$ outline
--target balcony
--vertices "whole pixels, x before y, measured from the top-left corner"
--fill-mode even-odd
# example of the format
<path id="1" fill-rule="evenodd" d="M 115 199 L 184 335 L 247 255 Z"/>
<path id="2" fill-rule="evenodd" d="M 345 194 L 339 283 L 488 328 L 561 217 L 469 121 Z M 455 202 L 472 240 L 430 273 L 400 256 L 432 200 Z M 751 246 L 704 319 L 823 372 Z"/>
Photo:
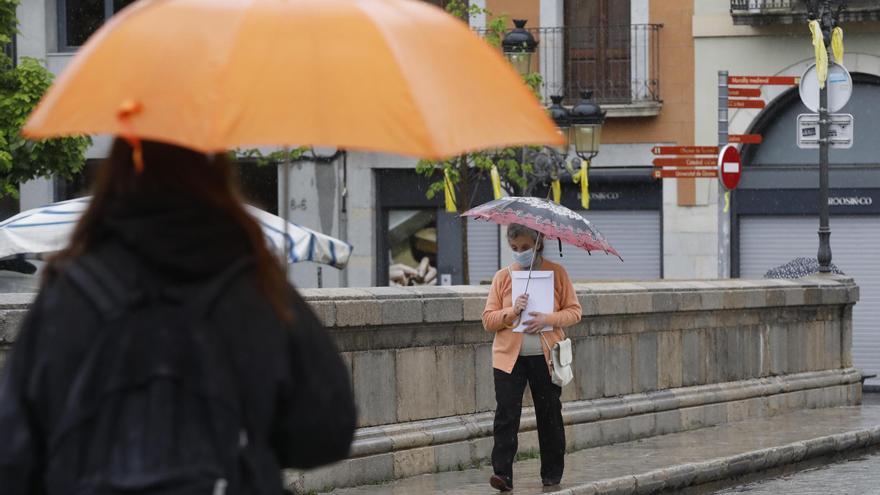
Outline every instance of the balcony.
<path id="1" fill-rule="evenodd" d="M 659 31 L 662 25 L 656 24 L 641 24 L 620 26 L 535 28 L 529 29 L 538 41 L 537 53 L 532 58 L 533 70 L 542 76 L 541 94 L 546 102 L 551 95 L 564 95 L 566 105 L 572 105 L 578 101 L 580 90 L 593 90 L 595 98 L 607 112 L 608 117 L 642 117 L 658 115 L 661 107 L 659 72 Z"/>
<path id="2" fill-rule="evenodd" d="M 806 23 L 808 16 L 807 2 L 802 0 L 731 0 L 730 9 L 735 25 L 760 25 Z M 841 23 L 875 21 L 880 20 L 880 3 L 876 0 L 849 0 L 841 16 Z"/>

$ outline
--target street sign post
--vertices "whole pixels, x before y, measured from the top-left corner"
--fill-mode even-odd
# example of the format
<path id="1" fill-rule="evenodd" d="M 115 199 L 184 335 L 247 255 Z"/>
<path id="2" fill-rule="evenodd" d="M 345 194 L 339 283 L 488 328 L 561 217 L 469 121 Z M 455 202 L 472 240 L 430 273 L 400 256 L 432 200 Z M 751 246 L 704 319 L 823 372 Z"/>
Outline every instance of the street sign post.
<path id="1" fill-rule="evenodd" d="M 833 113 L 839 111 L 848 103 L 853 91 L 853 82 L 849 71 L 842 65 L 835 63 L 829 63 L 826 85 L 828 92 L 828 102 L 827 111 Z M 819 112 L 820 100 L 820 92 L 816 65 L 812 64 L 806 71 L 801 79 L 799 87 L 800 98 L 805 106 L 812 112 Z"/>
<path id="2" fill-rule="evenodd" d="M 740 154 L 735 146 L 728 144 L 722 148 L 717 159 L 717 172 L 721 183 L 724 187 L 728 191 L 736 188 L 740 180 L 742 171 L 741 160 Z"/>
<path id="3" fill-rule="evenodd" d="M 853 147 L 854 135 L 854 117 L 850 114 L 829 114 L 830 120 L 828 134 L 828 138 L 831 148 L 840 149 L 847 149 Z M 799 114 L 797 118 L 797 146 L 802 149 L 820 149 L 820 119 L 819 114 Z"/>

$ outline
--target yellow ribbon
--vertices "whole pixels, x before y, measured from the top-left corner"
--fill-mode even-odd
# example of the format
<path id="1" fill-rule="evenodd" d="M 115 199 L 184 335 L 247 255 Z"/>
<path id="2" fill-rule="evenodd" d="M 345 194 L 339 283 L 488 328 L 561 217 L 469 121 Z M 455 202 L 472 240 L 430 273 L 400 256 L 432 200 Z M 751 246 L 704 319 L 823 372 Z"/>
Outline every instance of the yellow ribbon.
<path id="1" fill-rule="evenodd" d="M 809 22 L 809 26 L 812 36 L 812 41 L 814 48 L 815 54 L 817 75 L 820 89 L 824 88 L 827 77 L 828 67 L 828 57 L 827 50 L 825 46 L 821 27 L 818 21 L 814 20 Z"/>
<path id="2" fill-rule="evenodd" d="M 561 184 L 559 180 L 552 180 L 551 185 L 553 197 L 553 201 L 557 204 L 560 204 L 561 200 Z"/>
<path id="3" fill-rule="evenodd" d="M 729 191 L 725 191 L 724 196 L 724 204 L 723 211 L 724 213 L 728 213 L 730 208 L 730 193 Z"/>
<path id="4" fill-rule="evenodd" d="M 493 165 L 490 171 L 491 184 L 492 184 L 494 199 L 499 199 L 503 197 L 502 187 L 501 185 L 500 174 L 498 170 L 496 165 Z"/>
<path id="5" fill-rule="evenodd" d="M 457 212 L 456 201 L 455 193 L 453 184 L 450 179 L 448 170 L 444 170 L 445 200 L 445 208 L 446 212 L 454 213 Z"/>
<path id="6" fill-rule="evenodd" d="M 590 206 L 590 201 L 588 179 L 589 160 L 584 160 L 577 175 L 573 176 L 573 181 L 580 184 L 581 188 L 581 204 L 583 209 L 587 210 Z"/>
<path id="7" fill-rule="evenodd" d="M 835 61 L 839 64 L 843 64 L 844 53 L 843 36 L 843 31 L 841 27 L 835 27 L 832 32 L 832 37 L 831 41 L 832 49 Z"/>

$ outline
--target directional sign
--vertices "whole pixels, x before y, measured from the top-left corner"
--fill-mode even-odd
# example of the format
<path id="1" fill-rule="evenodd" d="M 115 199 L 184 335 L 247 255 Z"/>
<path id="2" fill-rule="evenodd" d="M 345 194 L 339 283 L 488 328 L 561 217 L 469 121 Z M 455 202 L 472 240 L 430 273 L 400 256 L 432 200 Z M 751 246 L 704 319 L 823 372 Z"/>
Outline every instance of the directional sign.
<path id="1" fill-rule="evenodd" d="M 829 126 L 828 136 L 831 147 L 837 149 L 847 149 L 853 147 L 854 125 L 854 119 L 852 114 L 830 114 L 831 122 Z M 800 114 L 797 118 L 797 143 L 799 148 L 806 149 L 818 149 L 820 146 L 819 142 L 820 134 L 819 114 Z"/>
<path id="2" fill-rule="evenodd" d="M 712 167 L 716 166 L 716 158 L 701 158 L 679 157 L 675 157 L 673 158 L 655 158 L 652 164 L 656 167 Z"/>
<path id="3" fill-rule="evenodd" d="M 728 108 L 753 108 L 760 109 L 765 107 L 765 103 L 763 100 L 747 99 L 728 99 Z"/>
<path id="4" fill-rule="evenodd" d="M 728 97 L 761 97 L 761 90 L 756 88 L 729 88 L 728 93 Z"/>
<path id="5" fill-rule="evenodd" d="M 800 81 L 800 77 L 778 76 L 728 76 L 728 85 L 797 85 Z"/>
<path id="6" fill-rule="evenodd" d="M 731 143 L 750 144 L 758 144 L 762 143 L 762 136 L 758 134 L 746 134 L 744 135 L 729 135 L 727 140 Z"/>
<path id="7" fill-rule="evenodd" d="M 733 145 L 728 144 L 721 149 L 717 161 L 718 173 L 720 177 L 720 181 L 727 190 L 731 190 L 736 188 L 741 178 L 741 159 L 737 148 Z"/>
<path id="8" fill-rule="evenodd" d="M 657 155 L 700 155 L 704 154 L 709 155 L 716 155 L 719 149 L 715 146 L 656 146 L 652 148 L 652 154 Z"/>
<path id="9" fill-rule="evenodd" d="M 653 175 L 654 178 L 713 178 L 717 177 L 717 170 L 713 169 L 664 169 L 660 170 L 654 170 Z"/>

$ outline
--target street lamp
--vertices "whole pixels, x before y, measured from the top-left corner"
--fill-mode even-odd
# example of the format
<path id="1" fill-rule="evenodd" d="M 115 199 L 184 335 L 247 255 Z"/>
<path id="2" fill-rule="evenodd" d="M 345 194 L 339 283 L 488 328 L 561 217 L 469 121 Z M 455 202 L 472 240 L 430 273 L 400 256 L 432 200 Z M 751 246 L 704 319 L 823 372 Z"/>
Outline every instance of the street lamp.
<path id="1" fill-rule="evenodd" d="M 828 110 L 828 84 L 820 88 L 819 103 L 819 121 L 820 125 L 819 148 L 819 211 L 820 223 L 818 231 L 819 243 L 817 258 L 820 273 L 830 273 L 832 256 L 830 241 L 829 207 L 828 203 L 829 189 L 829 139 L 830 117 Z M 833 29 L 839 25 L 839 18 L 846 4 L 846 0 L 835 2 L 828 0 L 810 0 L 808 4 L 810 20 L 816 20 L 820 23 L 826 49 L 831 46 L 831 36 Z M 836 9 L 832 9 L 832 3 L 838 4 Z"/>
<path id="2" fill-rule="evenodd" d="M 557 127 L 559 132 L 563 139 L 563 144 L 552 148 L 564 157 L 568 154 L 570 143 L 570 138 L 571 118 L 570 111 L 562 105 L 563 96 L 559 95 L 550 96 L 552 104 L 547 110 Z"/>
<path id="3" fill-rule="evenodd" d="M 505 56 L 520 75 L 524 77 L 531 72 L 531 62 L 532 56 L 535 52 L 538 43 L 532 34 L 524 28 L 528 21 L 521 19 L 514 19 L 515 28 L 511 31 L 507 32 L 502 40 L 502 50 Z"/>
<path id="4" fill-rule="evenodd" d="M 571 132 L 577 156 L 584 160 L 590 160 L 598 154 L 601 140 L 601 131 L 605 117 L 605 113 L 598 104 L 592 101 L 593 91 L 581 91 L 582 99 L 573 107 L 570 113 Z"/>

